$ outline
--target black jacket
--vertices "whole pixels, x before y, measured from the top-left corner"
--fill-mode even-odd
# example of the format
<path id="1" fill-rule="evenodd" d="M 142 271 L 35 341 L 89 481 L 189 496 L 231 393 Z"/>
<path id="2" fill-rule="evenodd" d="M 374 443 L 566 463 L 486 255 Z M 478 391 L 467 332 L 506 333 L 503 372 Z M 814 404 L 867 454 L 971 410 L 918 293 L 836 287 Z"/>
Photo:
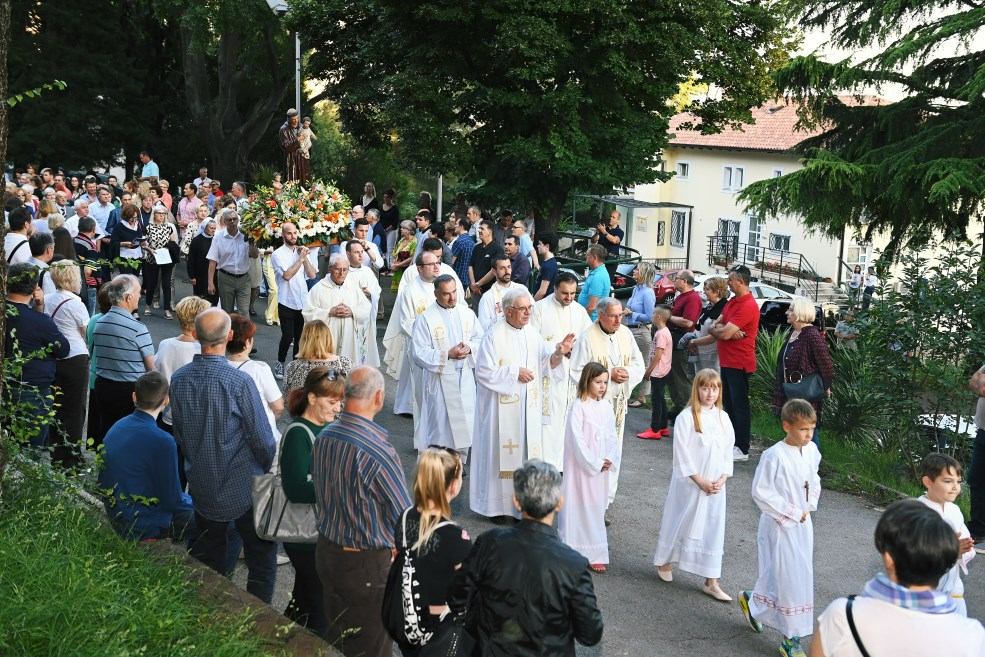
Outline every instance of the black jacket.
<path id="1" fill-rule="evenodd" d="M 478 655 L 485 657 L 520 657 L 575 656 L 574 641 L 590 646 L 598 643 L 602 638 L 603 622 L 597 603 L 587 560 L 559 540 L 556 530 L 537 521 L 524 520 L 515 528 L 491 530 L 479 536 L 449 590 L 449 604 L 453 611 L 459 613 L 468 609 L 468 626 L 478 641 Z"/>

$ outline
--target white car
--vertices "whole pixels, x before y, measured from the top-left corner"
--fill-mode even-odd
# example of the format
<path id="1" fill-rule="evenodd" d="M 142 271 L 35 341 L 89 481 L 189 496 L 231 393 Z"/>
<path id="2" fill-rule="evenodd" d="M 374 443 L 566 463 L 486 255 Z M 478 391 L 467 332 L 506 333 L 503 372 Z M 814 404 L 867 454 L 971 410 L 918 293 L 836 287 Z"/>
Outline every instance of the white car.
<path id="1" fill-rule="evenodd" d="M 757 303 L 761 307 L 766 301 L 783 300 L 791 300 L 795 298 L 795 295 L 775 287 L 759 282 L 752 282 L 750 285 L 750 290 Z"/>

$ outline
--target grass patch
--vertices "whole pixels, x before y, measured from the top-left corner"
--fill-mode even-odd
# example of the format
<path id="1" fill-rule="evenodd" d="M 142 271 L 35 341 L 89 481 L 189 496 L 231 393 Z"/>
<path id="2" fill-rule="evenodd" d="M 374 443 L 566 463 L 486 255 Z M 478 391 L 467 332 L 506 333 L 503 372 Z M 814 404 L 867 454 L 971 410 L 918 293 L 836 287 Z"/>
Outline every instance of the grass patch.
<path id="1" fill-rule="evenodd" d="M 909 469 L 904 466 L 901 456 L 892 452 L 860 449 L 847 443 L 831 431 L 822 427 L 821 438 L 821 449 L 822 457 L 821 470 L 826 488 L 865 496 L 880 504 L 886 504 L 900 498 L 899 494 L 915 497 L 922 495 L 925 491 L 919 481 L 914 479 Z M 778 419 L 768 412 L 754 410 L 752 418 L 752 434 L 767 446 L 782 440 L 784 433 Z M 970 501 L 966 486 L 956 502 L 967 519 L 970 513 Z"/>
<path id="2" fill-rule="evenodd" d="M 26 465 L 23 478 L 7 481 L 0 507 L 0 630 L 0 654 L 22 657 L 127 657 L 141 655 L 167 655 L 171 657 L 247 657 L 272 655 L 252 633 L 253 624 L 248 616 L 219 615 L 198 597 L 196 586 L 189 581 L 187 568 L 175 558 L 152 557 L 142 546 L 120 540 L 91 509 L 45 476 L 51 476 L 36 466 Z"/>

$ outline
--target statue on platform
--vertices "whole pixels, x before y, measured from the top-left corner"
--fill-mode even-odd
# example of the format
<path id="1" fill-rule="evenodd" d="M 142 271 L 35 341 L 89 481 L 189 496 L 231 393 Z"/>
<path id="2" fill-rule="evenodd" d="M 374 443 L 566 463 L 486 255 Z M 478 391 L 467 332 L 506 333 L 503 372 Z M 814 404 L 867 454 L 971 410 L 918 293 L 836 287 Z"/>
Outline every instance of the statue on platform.
<path id="1" fill-rule="evenodd" d="M 287 111 L 287 119 L 278 132 L 281 146 L 284 151 L 286 160 L 285 175 L 286 181 L 298 181 L 304 184 L 310 181 L 310 160 L 304 156 L 302 145 L 302 130 L 298 111 L 293 108 Z"/>

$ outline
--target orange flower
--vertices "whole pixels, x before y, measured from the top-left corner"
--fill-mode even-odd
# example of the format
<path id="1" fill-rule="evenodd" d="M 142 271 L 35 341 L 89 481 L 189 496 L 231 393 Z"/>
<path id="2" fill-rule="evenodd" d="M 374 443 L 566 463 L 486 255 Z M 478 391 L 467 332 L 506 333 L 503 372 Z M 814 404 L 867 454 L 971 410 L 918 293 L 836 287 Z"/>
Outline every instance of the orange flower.
<path id="1" fill-rule="evenodd" d="M 276 200 L 272 199 L 268 199 L 266 203 L 268 207 L 272 208 L 276 208 L 277 204 Z"/>

